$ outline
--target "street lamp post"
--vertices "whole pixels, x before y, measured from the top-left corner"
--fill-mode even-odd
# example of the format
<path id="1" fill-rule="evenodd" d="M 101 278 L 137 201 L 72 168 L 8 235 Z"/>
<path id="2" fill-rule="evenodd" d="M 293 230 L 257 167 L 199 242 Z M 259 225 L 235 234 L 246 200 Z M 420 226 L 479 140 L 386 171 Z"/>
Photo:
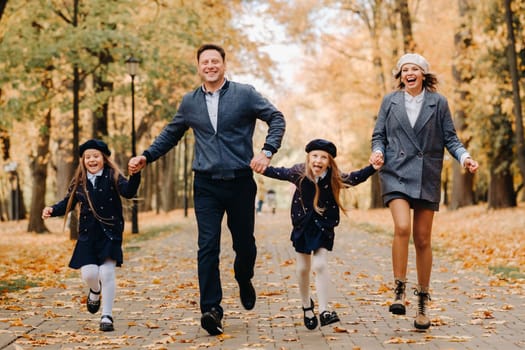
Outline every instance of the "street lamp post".
<path id="1" fill-rule="evenodd" d="M 131 106 L 132 110 L 131 127 L 131 139 L 132 153 L 132 157 L 136 157 L 136 149 L 135 126 L 135 104 L 134 97 L 135 93 L 134 84 L 134 78 L 137 73 L 140 60 L 132 56 L 126 60 L 128 72 L 131 78 L 131 92 L 132 102 Z M 132 233 L 138 233 L 138 205 L 136 195 L 133 199 L 132 210 Z"/>

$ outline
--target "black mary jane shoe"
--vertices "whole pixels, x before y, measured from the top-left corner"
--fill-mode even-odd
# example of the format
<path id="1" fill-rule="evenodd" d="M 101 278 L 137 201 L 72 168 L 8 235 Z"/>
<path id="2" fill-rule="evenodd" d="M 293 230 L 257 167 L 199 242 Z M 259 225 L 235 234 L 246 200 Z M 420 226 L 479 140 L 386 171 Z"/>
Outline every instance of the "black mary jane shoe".
<path id="1" fill-rule="evenodd" d="M 99 295 L 100 295 L 101 291 L 101 290 L 98 292 L 94 292 L 94 291 L 90 289 L 87 298 L 86 303 L 87 309 L 90 313 L 95 314 L 100 309 L 101 301 L 99 297 L 99 299 L 95 301 L 90 299 L 90 294 Z"/>
<path id="2" fill-rule="evenodd" d="M 106 332 L 110 331 L 114 331 L 113 319 L 111 316 L 107 315 L 103 315 L 101 318 L 99 330 Z M 109 320 L 110 322 L 107 321 Z"/>
<path id="3" fill-rule="evenodd" d="M 311 311 L 314 312 L 314 303 L 312 299 L 310 299 L 310 307 L 306 308 L 303 307 L 304 319 L 304 324 L 306 328 L 310 330 L 314 330 L 318 325 L 318 320 L 314 313 L 314 317 L 307 317 L 306 314 L 307 311 Z"/>
<path id="4" fill-rule="evenodd" d="M 320 316 L 321 326 L 325 326 L 336 322 L 339 322 L 340 320 L 336 312 L 335 311 L 329 312 L 331 311 L 323 311 Z"/>

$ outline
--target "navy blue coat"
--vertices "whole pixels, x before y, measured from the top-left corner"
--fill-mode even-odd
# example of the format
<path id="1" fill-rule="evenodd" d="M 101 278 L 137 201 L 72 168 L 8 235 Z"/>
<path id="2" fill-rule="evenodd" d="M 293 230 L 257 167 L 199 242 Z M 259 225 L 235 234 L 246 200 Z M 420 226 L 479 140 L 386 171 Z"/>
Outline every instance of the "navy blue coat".
<path id="1" fill-rule="evenodd" d="M 323 247 L 332 251 L 334 238 L 334 228 L 339 224 L 340 218 L 340 209 L 335 200 L 330 182 L 331 174 L 331 168 L 324 178 L 319 180 L 318 184 L 320 191 L 319 202 L 319 206 L 325 208 L 322 215 L 318 214 L 314 209 L 315 184 L 306 177 L 301 183 L 301 177 L 304 172 L 305 163 L 297 164 L 290 168 L 269 166 L 265 171 L 263 175 L 280 180 L 285 180 L 295 184 L 296 190 L 293 196 L 291 208 L 291 218 L 293 227 L 291 238 L 297 251 L 303 253 L 309 253 Z M 349 185 L 354 186 L 366 181 L 376 170 L 371 165 L 362 169 L 349 173 L 342 173 L 343 182 Z M 312 239 L 305 239 L 307 235 L 316 237 Z"/>
<path id="2" fill-rule="evenodd" d="M 93 214 L 82 186 L 82 184 L 79 184 L 73 198 L 73 206 L 80 202 L 79 229 L 79 241 L 87 241 L 90 236 L 102 232 L 111 240 L 122 240 L 122 236 L 124 228 L 124 222 L 122 204 L 120 196 L 127 198 L 133 198 L 137 192 L 141 179 L 140 172 L 129 177 L 129 182 L 124 176 L 120 175 L 116 187 L 113 178 L 113 170 L 109 167 L 105 165 L 102 175 L 96 178 L 96 188 L 93 187 L 91 181 L 87 180 L 87 187 L 93 206 L 96 211 L 98 216 L 104 218 L 104 222 L 99 221 Z M 70 195 L 70 190 L 64 199 L 52 206 L 53 210 L 51 216 L 64 216 Z"/>

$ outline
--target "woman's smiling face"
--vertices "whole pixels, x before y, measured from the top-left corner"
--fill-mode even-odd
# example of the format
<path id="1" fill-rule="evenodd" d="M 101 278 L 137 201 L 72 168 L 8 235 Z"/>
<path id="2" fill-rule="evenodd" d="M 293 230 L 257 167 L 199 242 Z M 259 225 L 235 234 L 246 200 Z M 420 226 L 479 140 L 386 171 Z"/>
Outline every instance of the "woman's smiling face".
<path id="1" fill-rule="evenodd" d="M 408 63 L 403 65 L 401 71 L 401 78 L 400 76 L 401 81 L 405 86 L 405 91 L 409 93 L 410 95 L 415 96 L 420 94 L 422 90 L 423 86 L 424 74 L 422 68 L 414 64 Z"/>
<path id="2" fill-rule="evenodd" d="M 314 175 L 314 176 L 318 177 L 325 173 L 328 167 L 329 163 L 329 158 L 330 156 L 328 152 L 320 150 L 314 150 L 308 153 L 308 165 Z"/>
<path id="3" fill-rule="evenodd" d="M 99 150 L 93 149 L 87 149 L 83 154 L 84 163 L 85 167 L 89 173 L 94 174 L 101 170 L 103 168 L 104 164 L 104 159 L 103 154 Z"/>

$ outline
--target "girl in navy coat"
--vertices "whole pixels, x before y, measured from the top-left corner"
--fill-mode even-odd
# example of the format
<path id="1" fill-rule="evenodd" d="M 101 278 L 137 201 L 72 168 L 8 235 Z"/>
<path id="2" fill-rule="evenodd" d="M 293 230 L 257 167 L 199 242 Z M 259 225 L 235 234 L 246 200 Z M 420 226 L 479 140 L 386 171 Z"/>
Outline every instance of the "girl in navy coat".
<path id="1" fill-rule="evenodd" d="M 293 228 L 291 235 L 291 240 L 297 253 L 297 271 L 304 315 L 304 324 L 309 329 L 315 329 L 319 323 L 314 311 L 314 304 L 310 292 L 310 278 L 311 270 L 315 271 L 315 281 L 318 298 L 321 327 L 339 321 L 336 311 L 328 311 L 328 295 L 330 284 L 327 260 L 327 253 L 332 250 L 334 242 L 334 229 L 339 223 L 341 209 L 345 211 L 341 204 L 340 197 L 340 191 L 350 185 L 354 186 L 364 181 L 376 171 L 372 165 L 348 174 L 340 172 L 334 159 L 337 152 L 336 147 L 332 142 L 321 139 L 315 139 L 308 143 L 305 148 L 307 155 L 305 163 L 297 164 L 290 168 L 268 166 L 262 175 L 281 180 L 286 180 L 296 185 L 291 208 L 291 216 Z"/>
<path id="2" fill-rule="evenodd" d="M 434 214 L 439 208 L 441 188 L 441 174 L 445 149 L 468 170 L 473 173 L 478 169 L 478 163 L 474 161 L 458 138 L 455 130 L 446 98 L 436 92 L 437 79 L 435 75 L 429 72 L 429 65 L 426 59 L 419 54 L 407 53 L 400 58 L 393 73 L 398 82 L 398 90 L 386 95 L 383 99 L 372 137 L 372 153 L 369 160 L 372 164 L 377 161 L 385 162 L 379 173 L 384 204 L 389 207 L 394 223 L 394 236 L 392 246 L 392 257 L 395 288 L 395 297 L 388 310 L 394 314 L 405 314 L 405 295 L 409 240 L 412 232 L 415 249 L 418 286 L 415 293 L 418 297 L 418 306 L 414 326 L 419 329 L 427 329 L 431 326 L 427 311 L 427 304 L 430 299 L 429 288 L 432 263 L 431 232 Z M 411 224 L 411 210 L 413 210 L 413 219 Z"/>
<path id="3" fill-rule="evenodd" d="M 54 205 L 43 209 L 42 218 L 67 215 L 78 202 L 80 204 L 79 225 L 79 234 L 69 266 L 74 269 L 80 269 L 82 278 L 90 288 L 86 302 L 88 311 L 94 314 L 99 310 L 101 303 L 101 292 L 103 297 L 102 302 L 102 315 L 100 323 L 100 331 L 114 331 L 112 312 L 116 289 L 115 274 L 115 266 L 121 266 L 123 261 L 122 244 L 122 237 L 124 226 L 124 220 L 122 210 L 121 196 L 128 198 L 134 197 L 140 184 L 140 173 L 136 173 L 130 176 L 129 181 L 124 177 L 118 168 L 109 158 L 111 153 L 106 143 L 96 139 L 90 139 L 79 147 L 80 161 L 65 198 Z"/>

